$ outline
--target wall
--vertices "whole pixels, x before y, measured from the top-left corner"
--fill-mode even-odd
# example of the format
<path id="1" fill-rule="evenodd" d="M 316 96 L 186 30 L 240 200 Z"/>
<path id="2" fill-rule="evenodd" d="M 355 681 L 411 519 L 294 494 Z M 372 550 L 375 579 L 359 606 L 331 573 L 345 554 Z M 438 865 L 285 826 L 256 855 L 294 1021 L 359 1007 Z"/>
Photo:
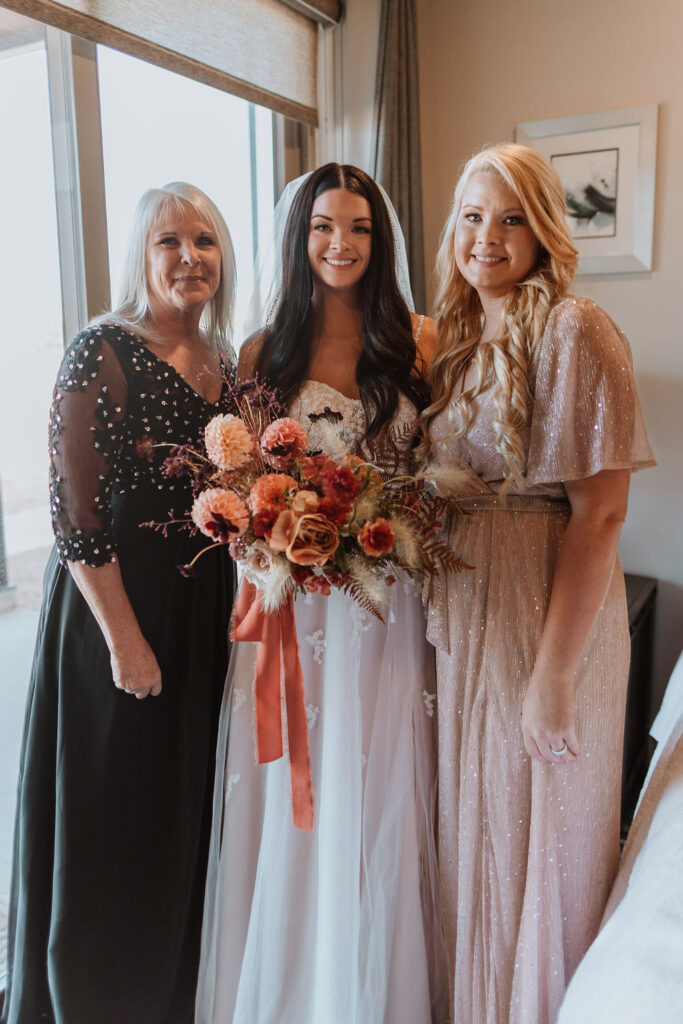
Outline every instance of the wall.
<path id="1" fill-rule="evenodd" d="M 592 297 L 616 319 L 631 339 L 638 385 L 650 436 L 660 466 L 633 476 L 628 520 L 623 531 L 620 552 L 626 570 L 660 578 L 655 674 L 660 695 L 683 642 L 683 335 L 679 296 L 683 287 L 681 236 L 683 225 L 683 65 L 679 41 L 683 38 L 683 4 L 678 0 L 619 0 L 575 0 L 571 5 L 544 0 L 418 0 L 426 266 L 432 265 L 460 164 L 485 143 L 512 140 L 515 122 L 656 102 L 660 105 L 653 272 L 647 274 L 577 279 L 575 292 Z"/>

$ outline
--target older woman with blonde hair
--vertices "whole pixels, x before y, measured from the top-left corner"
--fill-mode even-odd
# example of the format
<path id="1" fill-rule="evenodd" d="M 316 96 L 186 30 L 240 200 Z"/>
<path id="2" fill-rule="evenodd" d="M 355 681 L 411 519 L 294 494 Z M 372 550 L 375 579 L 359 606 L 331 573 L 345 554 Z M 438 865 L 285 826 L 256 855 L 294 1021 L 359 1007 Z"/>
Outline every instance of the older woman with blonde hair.
<path id="1" fill-rule="evenodd" d="M 473 570 L 435 584 L 431 593 L 429 637 L 437 647 L 439 746 L 439 846 L 442 898 L 450 963 L 452 1020 L 489 1024 L 552 1024 L 570 976 L 595 935 L 618 861 L 621 753 L 629 646 L 624 580 L 617 554 L 619 531 L 625 517 L 630 471 L 654 464 L 635 389 L 628 341 L 608 315 L 591 301 L 567 295 L 578 259 L 567 225 L 562 185 L 552 166 L 534 150 L 508 143 L 486 149 L 470 160 L 460 177 L 438 256 L 438 345 L 431 369 L 433 403 L 422 415 L 437 480 L 459 469 L 453 488 L 463 511 L 450 525 L 450 540 Z"/>
<path id="2" fill-rule="evenodd" d="M 230 340 L 235 265 L 229 233 L 218 208 L 197 188 L 180 182 L 145 192 L 136 210 L 120 304 L 81 333 L 67 350 L 56 382 L 50 418 L 51 512 L 57 542 L 46 568 L 44 597 L 28 700 L 19 785 L 8 951 L 8 983 L 2 1020 L 10 1024 L 192 1024 L 197 973 L 218 719 L 228 656 L 227 630 L 233 591 L 233 566 L 224 548 L 199 562 L 196 579 L 183 579 L 179 571 L 204 546 L 200 538 L 178 530 L 165 537 L 141 525 L 185 514 L 193 498 L 188 484 L 166 460 L 173 445 L 198 442 L 211 415 L 229 409 L 227 376 L 235 369 Z"/>

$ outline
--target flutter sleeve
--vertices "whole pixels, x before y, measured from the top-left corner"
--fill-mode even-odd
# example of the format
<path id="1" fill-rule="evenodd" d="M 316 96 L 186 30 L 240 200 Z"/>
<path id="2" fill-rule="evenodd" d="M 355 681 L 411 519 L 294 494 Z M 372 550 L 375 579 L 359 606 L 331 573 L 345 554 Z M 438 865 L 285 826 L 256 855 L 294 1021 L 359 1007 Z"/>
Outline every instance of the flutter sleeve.
<path id="1" fill-rule="evenodd" d="M 640 469 L 656 464 L 647 436 L 634 379 L 630 348 L 625 336 L 607 314 L 591 300 L 571 298 L 560 303 L 551 312 L 539 352 L 535 378 L 530 427 L 530 443 L 527 468 L 527 484 L 531 486 L 586 478 L 606 469 Z"/>
<path id="2" fill-rule="evenodd" d="M 127 381 L 114 349 L 106 338 L 107 328 L 93 328 L 78 336 L 66 352 L 56 382 L 50 414 L 49 436 L 51 516 L 61 563 L 76 560 L 93 568 L 115 559 L 116 551 L 112 528 L 111 495 L 121 448 L 127 396 Z"/>

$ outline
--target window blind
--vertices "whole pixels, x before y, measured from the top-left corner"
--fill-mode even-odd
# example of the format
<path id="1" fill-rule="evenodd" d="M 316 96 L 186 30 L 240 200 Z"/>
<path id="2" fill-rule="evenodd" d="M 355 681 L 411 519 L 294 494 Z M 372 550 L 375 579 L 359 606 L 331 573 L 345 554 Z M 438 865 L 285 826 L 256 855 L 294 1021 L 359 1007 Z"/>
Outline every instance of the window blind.
<path id="1" fill-rule="evenodd" d="M 119 50 L 232 93 L 308 124 L 317 125 L 317 24 L 338 22 L 341 12 L 339 0 L 59 0 L 0 0 L 2 6 L 76 35 Z"/>

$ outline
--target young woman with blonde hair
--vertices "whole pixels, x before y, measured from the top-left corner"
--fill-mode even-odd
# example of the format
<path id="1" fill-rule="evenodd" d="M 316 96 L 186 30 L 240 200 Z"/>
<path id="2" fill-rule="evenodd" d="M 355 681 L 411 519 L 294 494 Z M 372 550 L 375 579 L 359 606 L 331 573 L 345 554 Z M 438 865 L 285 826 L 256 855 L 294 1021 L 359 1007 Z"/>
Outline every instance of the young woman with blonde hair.
<path id="1" fill-rule="evenodd" d="M 628 342 L 609 316 L 591 301 L 567 296 L 578 259 L 566 221 L 563 188 L 554 168 L 534 150 L 508 143 L 486 149 L 468 162 L 457 186 L 438 257 L 437 323 L 440 337 L 430 373 L 434 403 L 422 414 L 428 446 L 437 466 L 462 468 L 457 493 L 464 513 L 450 524 L 450 540 L 473 570 L 434 584 L 431 594 L 429 636 L 438 649 L 440 871 L 451 980 L 451 1020 L 491 1024 L 549 1024 L 554 1020 L 567 982 L 597 929 L 618 859 L 620 770 L 629 642 L 624 583 L 616 551 L 626 508 L 630 471 L 654 464 L 635 389 Z"/>

